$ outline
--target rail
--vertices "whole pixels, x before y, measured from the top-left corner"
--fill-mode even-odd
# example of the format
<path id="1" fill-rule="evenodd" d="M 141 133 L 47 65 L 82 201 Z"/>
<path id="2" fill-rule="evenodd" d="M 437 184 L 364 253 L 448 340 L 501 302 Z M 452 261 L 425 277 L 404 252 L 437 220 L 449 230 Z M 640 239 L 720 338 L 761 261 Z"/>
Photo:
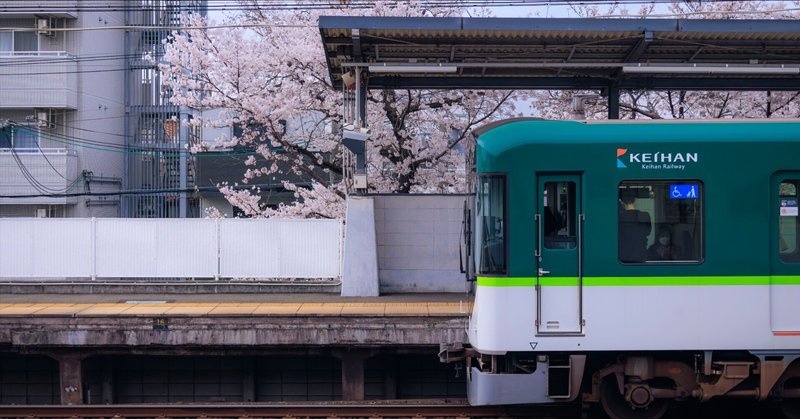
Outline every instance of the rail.
<path id="1" fill-rule="evenodd" d="M 0 218 L 0 279 L 24 280 L 121 278 L 269 278 L 292 279 L 339 279 L 341 275 L 343 225 L 341 220 L 208 219 L 28 218 Z"/>
<path id="2" fill-rule="evenodd" d="M 569 418 L 580 417 L 580 408 L 574 405 L 536 406 L 486 406 L 476 407 L 470 406 L 463 401 L 439 404 L 405 403 L 377 401 L 357 404 L 352 403 L 332 402 L 313 404 L 266 404 L 148 405 L 134 405 L 8 406 L 0 407 L 0 417 L 20 417 L 28 419 L 45 418 L 57 419 L 98 418 L 196 418 L 200 417 L 264 419 L 311 418 L 322 418 L 377 419 L 382 418 L 405 419 L 437 418 L 441 419 L 496 418 L 522 417 L 531 419 L 540 418 Z"/>

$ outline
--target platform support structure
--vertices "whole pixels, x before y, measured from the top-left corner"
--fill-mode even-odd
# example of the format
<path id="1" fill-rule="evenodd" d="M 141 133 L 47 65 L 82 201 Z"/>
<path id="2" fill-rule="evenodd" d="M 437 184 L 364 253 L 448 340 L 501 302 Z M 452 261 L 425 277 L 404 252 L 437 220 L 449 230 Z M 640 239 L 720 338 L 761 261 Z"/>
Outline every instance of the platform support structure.
<path id="1" fill-rule="evenodd" d="M 361 401 L 365 399 L 365 360 L 372 355 L 369 351 L 342 351 L 335 355 L 341 360 L 342 384 L 342 399 L 345 401 Z"/>
<path id="2" fill-rule="evenodd" d="M 51 354 L 50 356 L 58 361 L 59 365 L 60 392 L 61 394 L 60 400 L 62 405 L 78 405 L 83 404 L 83 367 L 82 363 L 84 356 L 78 353 L 68 352 L 66 353 Z"/>
<path id="3" fill-rule="evenodd" d="M 243 402 L 255 402 L 256 396 L 256 376 L 255 372 L 256 366 L 254 357 L 245 357 L 243 364 Z"/>
<path id="4" fill-rule="evenodd" d="M 102 374 L 102 404 L 114 404 L 114 378 L 113 374 L 114 368 L 114 359 L 110 356 L 103 357 Z"/>
<path id="5" fill-rule="evenodd" d="M 391 400 L 397 399 L 397 357 L 394 355 L 390 355 L 387 359 L 385 365 L 384 388 L 384 399 Z"/>

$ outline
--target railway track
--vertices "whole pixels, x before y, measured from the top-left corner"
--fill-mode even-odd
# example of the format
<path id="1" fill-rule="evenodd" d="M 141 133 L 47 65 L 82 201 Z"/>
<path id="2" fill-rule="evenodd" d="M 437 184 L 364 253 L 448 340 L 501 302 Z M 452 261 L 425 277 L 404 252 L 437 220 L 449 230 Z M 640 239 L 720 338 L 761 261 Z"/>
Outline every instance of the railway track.
<path id="1" fill-rule="evenodd" d="M 318 404 L 222 404 L 218 405 L 208 404 L 179 405 L 173 404 L 147 405 L 93 405 L 55 406 L 33 405 L 0 407 L 0 418 L 41 419 L 79 419 L 83 418 L 134 419 L 224 418 L 249 419 L 421 419 L 426 418 L 447 419 L 542 418 L 552 419 L 581 417 L 577 406 L 519 407 L 472 407 L 464 402 L 436 404 L 380 403 L 347 404 L 326 402 Z"/>

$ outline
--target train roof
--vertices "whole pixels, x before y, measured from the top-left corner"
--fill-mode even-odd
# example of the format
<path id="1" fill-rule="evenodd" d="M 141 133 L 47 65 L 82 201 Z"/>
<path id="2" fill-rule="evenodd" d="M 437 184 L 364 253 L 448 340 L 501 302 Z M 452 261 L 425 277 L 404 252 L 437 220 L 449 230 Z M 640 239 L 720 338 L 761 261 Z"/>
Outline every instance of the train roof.
<path id="1" fill-rule="evenodd" d="M 479 147 L 494 154 L 519 146 L 531 144 L 584 144 L 687 143 L 698 142 L 721 143 L 746 142 L 797 142 L 800 147 L 800 119 L 762 119 L 708 120 L 547 120 L 537 118 L 514 118 L 488 124 L 474 131 Z"/>

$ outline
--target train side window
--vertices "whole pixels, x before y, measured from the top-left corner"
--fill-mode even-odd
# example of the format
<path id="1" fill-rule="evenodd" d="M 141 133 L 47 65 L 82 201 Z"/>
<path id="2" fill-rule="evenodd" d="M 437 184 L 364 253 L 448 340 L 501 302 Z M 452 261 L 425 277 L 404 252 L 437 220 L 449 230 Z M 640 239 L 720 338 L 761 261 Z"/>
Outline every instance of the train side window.
<path id="1" fill-rule="evenodd" d="M 704 231 L 702 206 L 704 192 L 702 183 L 698 181 L 672 180 L 663 181 L 622 181 L 618 189 L 618 250 L 620 262 L 627 264 L 672 263 L 696 263 L 703 261 L 703 235 Z"/>
<path id="2" fill-rule="evenodd" d="M 478 178 L 477 186 L 475 239 L 478 274 L 502 275 L 506 273 L 506 252 L 507 226 L 505 222 L 506 192 L 506 178 L 501 175 L 483 175 Z"/>
<path id="3" fill-rule="evenodd" d="M 798 247 L 798 238 L 800 231 L 800 218 L 798 215 L 798 201 L 800 201 L 800 195 L 798 192 L 800 184 L 800 180 L 784 180 L 779 185 L 780 212 L 779 223 L 779 254 L 782 261 L 792 263 L 800 263 L 800 250 Z"/>

